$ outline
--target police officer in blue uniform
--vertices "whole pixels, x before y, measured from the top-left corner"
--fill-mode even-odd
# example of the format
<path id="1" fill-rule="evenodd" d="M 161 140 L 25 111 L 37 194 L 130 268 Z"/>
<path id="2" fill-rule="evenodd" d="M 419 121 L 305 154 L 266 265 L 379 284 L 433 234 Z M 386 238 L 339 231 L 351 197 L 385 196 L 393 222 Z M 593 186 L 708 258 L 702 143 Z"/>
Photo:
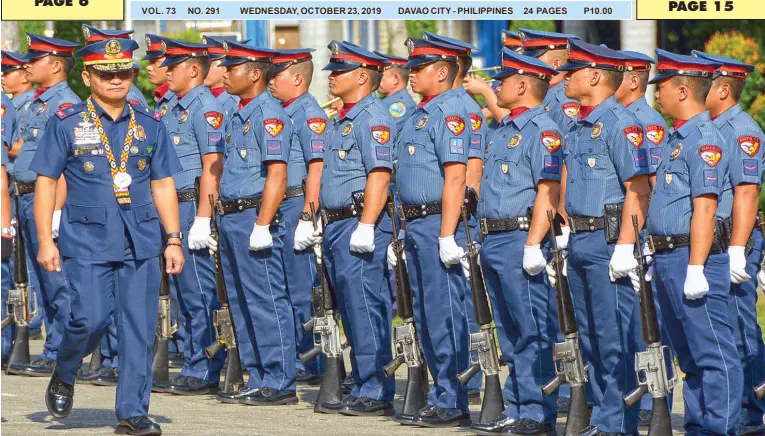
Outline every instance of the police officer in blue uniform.
<path id="1" fill-rule="evenodd" d="M 414 302 L 413 307 L 418 335 L 421 339 L 425 358 L 434 381 L 428 396 L 427 405 L 413 416 L 400 416 L 401 422 L 428 427 L 454 426 L 469 423 L 467 388 L 460 385 L 456 375 L 468 366 L 469 328 L 465 300 L 469 293 L 463 271 L 464 251 L 455 240 L 466 190 L 466 178 L 471 129 L 461 98 L 451 89 L 458 74 L 458 60 L 461 50 L 455 46 L 421 39 L 408 39 L 406 43 L 409 51 L 410 82 L 413 90 L 424 98 L 398 138 L 398 160 L 397 183 L 403 217 L 407 222 L 405 249 Z"/>
<path id="2" fill-rule="evenodd" d="M 280 208 L 281 224 L 284 228 L 284 266 L 287 289 L 293 307 L 297 350 L 298 355 L 313 348 L 313 337 L 302 329 L 302 325 L 311 318 L 311 289 L 318 281 L 312 247 L 321 240 L 315 236 L 311 211 L 311 203 L 318 207 L 326 132 L 329 121 L 316 99 L 308 92 L 313 76 L 312 49 L 295 49 L 275 52 L 273 72 L 269 85 L 269 89 L 273 97 L 280 101 L 292 124 L 292 135 L 289 154 L 287 190 Z M 316 359 L 305 365 L 295 356 L 297 382 L 311 383 L 319 381 L 319 370 Z"/>
<path id="3" fill-rule="evenodd" d="M 649 195 L 649 171 L 643 129 L 633 114 L 618 103 L 613 94 L 623 81 L 624 59 L 616 50 L 571 39 L 568 62 L 558 69 L 567 73 L 565 87 L 566 95 L 579 101 L 581 108 L 575 123 L 564 137 L 564 160 L 563 183 L 565 211 L 558 210 L 567 219 L 571 232 L 568 250 L 568 280 L 580 329 L 583 358 L 589 366 L 594 405 L 589 427 L 582 434 L 592 435 L 608 433 L 631 434 L 637 430 L 637 409 L 627 409 L 621 397 L 634 388 L 635 382 L 633 375 L 635 346 L 632 332 L 637 296 L 627 275 L 638 264 L 634 257 L 635 237 L 630 216 L 634 214 L 642 221 L 645 216 Z"/>
<path id="4" fill-rule="evenodd" d="M 2 154 L 2 186 L 0 186 L 0 199 L 2 199 L 2 223 L 0 227 L 0 237 L 12 241 L 15 236 L 15 230 L 11 225 L 11 206 L 9 186 L 9 179 L 6 169 L 9 162 L 6 148 L 12 144 L 12 139 L 16 126 L 16 110 L 10 97 L 2 92 L 2 143 L 0 147 Z M 4 239 L 2 258 L 2 281 L 1 286 L 2 294 L 0 298 L 3 302 L 2 311 L 2 319 L 7 316 L 8 307 L 7 303 L 8 291 L 13 287 L 11 261 L 12 253 L 5 253 L 7 243 Z M 7 360 L 10 355 L 15 334 L 15 327 L 11 325 L 2 330 L 2 345 L 1 352 L 3 369 Z M 3 65 L 3 74 L 5 74 L 6 65 Z"/>
<path id="5" fill-rule="evenodd" d="M 55 369 L 46 391 L 45 399 L 49 412 L 57 418 L 65 418 L 72 409 L 75 375 L 83 357 L 98 344 L 113 312 L 117 314 L 122 362 L 116 401 L 117 430 L 131 434 L 161 435 L 160 426 L 147 417 L 151 384 L 151 353 L 158 307 L 159 258 L 162 254 L 161 226 L 169 239 L 164 253 L 169 273 L 178 274 L 184 265 L 175 188 L 171 175 L 181 168 L 164 127 L 147 108 L 130 104 L 126 99 L 132 73 L 132 53 L 138 45 L 130 39 L 108 39 L 88 46 L 77 52 L 84 60 L 83 81 L 93 92 L 87 101 L 57 110 L 40 142 L 47 146 L 44 153 L 36 153 L 30 167 L 37 175 L 36 212 L 41 219 L 37 223 L 40 245 L 38 260 L 47 271 L 65 271 L 72 307 L 62 339 Z M 58 249 L 51 236 L 51 222 L 56 200 L 57 182 L 62 175 L 67 179 L 67 201 L 64 209 Z"/>
<path id="6" fill-rule="evenodd" d="M 225 163 L 220 185 L 220 199 L 217 205 L 220 226 L 219 247 L 210 239 L 211 249 L 220 249 L 229 298 L 237 334 L 242 367 L 250 373 L 247 384 L 241 391 L 233 394 L 219 393 L 219 400 L 259 406 L 294 404 L 298 402 L 295 390 L 295 357 L 296 353 L 294 316 L 286 288 L 283 259 L 283 227 L 279 225 L 279 207 L 286 193 L 292 124 L 279 103 L 266 91 L 272 72 L 274 51 L 227 40 L 227 55 L 221 66 L 228 68 L 223 80 L 228 92 L 240 98 L 239 106 L 229 122 L 225 143 Z"/>
<path id="7" fill-rule="evenodd" d="M 210 234 L 211 205 L 205 200 L 209 194 L 217 195 L 223 164 L 225 116 L 219 103 L 203 83 L 209 68 L 207 55 L 208 45 L 192 43 L 165 38 L 165 60 L 160 67 L 168 67 L 168 88 L 177 95 L 162 118 L 184 170 L 173 176 L 178 194 L 182 231 L 188 233 L 188 243 L 184 245 L 184 255 L 190 265 L 181 274 L 170 278 L 179 298 L 180 308 L 185 318 L 185 363 L 180 375 L 172 381 L 165 391 L 181 395 L 204 395 L 217 388 L 225 355 L 221 353 L 208 359 L 204 349 L 216 340 L 211 314 L 221 306 L 215 295 L 215 277 L 213 260 L 207 248 Z"/>
<path id="8" fill-rule="evenodd" d="M 24 238 L 30 257 L 39 251 L 37 228 L 33 211 L 36 173 L 28 168 L 40 143 L 44 148 L 47 144 L 41 141 L 48 119 L 57 111 L 70 107 L 80 101 L 67 85 L 66 78 L 74 64 L 72 53 L 77 44 L 66 41 L 28 33 L 29 50 L 25 58 L 25 67 L 29 81 L 38 85 L 33 101 L 19 126 L 19 136 L 23 141 L 21 149 L 14 163 L 13 176 L 16 182 L 16 194 L 19 198 L 20 231 L 24 232 Z M 40 280 L 42 300 L 48 327 L 44 348 L 39 359 L 28 365 L 11 365 L 7 372 L 35 376 L 46 376 L 51 374 L 59 347 L 64 326 L 69 317 L 70 305 L 64 275 L 57 271 L 45 271 L 36 260 L 32 259 L 32 266 Z M 57 237 L 61 214 L 61 209 L 65 200 L 62 195 L 57 201 L 52 223 L 52 234 Z"/>
<path id="9" fill-rule="evenodd" d="M 208 52 L 208 57 L 210 61 L 209 71 L 205 79 L 204 84 L 216 98 L 223 109 L 226 119 L 229 119 L 232 114 L 236 111 L 239 101 L 238 97 L 232 95 L 226 92 L 223 82 L 223 75 L 226 71 L 226 67 L 221 67 L 220 64 L 225 57 L 226 51 L 226 46 L 225 41 L 221 38 L 204 35 L 201 42 L 209 45 Z M 242 43 L 247 43 L 247 40 Z"/>
<path id="10" fill-rule="evenodd" d="M 519 33 L 519 32 L 507 30 L 501 30 L 501 38 L 503 45 L 503 47 L 517 53 L 523 53 L 523 42 Z"/>
<path id="11" fill-rule="evenodd" d="M 406 59 L 375 51 L 374 53 L 387 59 L 389 63 L 384 72 L 377 91 L 381 94 L 383 103 L 388 109 L 389 114 L 396 120 L 397 132 L 400 132 L 403 126 L 407 121 L 415 109 L 416 105 L 407 88 L 409 83 L 408 76 L 408 70 L 402 67 L 407 63 Z"/>
<path id="12" fill-rule="evenodd" d="M 653 275 L 664 321 L 670 336 L 672 349 L 684 374 L 685 431 L 690 434 L 738 434 L 741 411 L 743 377 L 733 324 L 728 307 L 731 269 L 727 251 L 730 222 L 720 217 L 730 217 L 730 203 L 722 212 L 725 185 L 728 178 L 732 153 L 705 108 L 705 103 L 715 70 L 719 63 L 696 57 L 674 54 L 657 48 L 658 74 L 650 83 L 657 83 L 657 101 L 663 113 L 674 118 L 675 122 L 657 172 L 657 184 L 650 204 L 647 222 L 648 244 L 654 257 L 655 271 Z"/>
<path id="13" fill-rule="evenodd" d="M 765 346 L 757 319 L 757 284 L 755 276 L 759 268 L 763 250 L 762 235 L 756 221 L 759 190 L 763 175 L 763 160 L 765 153 L 761 145 L 765 137 L 760 127 L 738 104 L 748 74 L 754 71 L 754 66 L 725 57 L 694 51 L 693 55 L 722 64 L 716 69 L 712 88 L 705 102 L 715 125 L 727 141 L 724 151 L 729 153 L 730 178 L 717 209 L 736 211 L 732 215 L 731 243 L 728 252 L 730 260 L 731 296 L 729 302 L 730 318 L 736 333 L 736 341 L 744 375 L 739 434 L 752 434 L 764 431 L 765 400 L 757 400 L 752 387 L 765 381 Z"/>
<path id="14" fill-rule="evenodd" d="M 511 111 L 487 139 L 493 144 L 487 157 L 478 210 L 480 225 L 484 237 L 481 247 L 481 258 L 487 290 L 492 302 L 494 319 L 503 356 L 511 356 L 511 371 L 506 382 L 509 406 L 494 422 L 473 425 L 473 429 L 486 434 L 502 433 L 532 435 L 553 432 L 556 418 L 555 396 L 544 396 L 539 387 L 556 376 L 552 356 L 552 345 L 558 335 L 554 320 L 557 312 L 555 294 L 542 273 L 547 263 L 543 241 L 549 230 L 546 212 L 557 210 L 562 162 L 562 135 L 558 127 L 545 112 L 542 103 L 555 70 L 536 58 L 520 55 L 505 47 L 502 52 L 502 68 L 493 78 L 501 81 L 498 90 L 498 104 Z M 508 253 L 522 253 L 524 256 L 508 256 Z"/>
<path id="15" fill-rule="evenodd" d="M 325 165 L 321 180 L 322 217 L 326 227 L 323 237 L 325 264 L 336 295 L 346 335 L 352 348 L 351 359 L 354 383 L 350 395 L 340 402 L 322 405 L 327 409 L 354 416 L 392 415 L 395 378 L 385 376 L 383 367 L 392 360 L 390 328 L 392 317 L 390 294 L 384 278 L 386 272 L 386 251 L 392 234 L 381 226 L 381 216 L 386 203 L 393 161 L 392 155 L 396 129 L 394 119 L 375 93 L 384 69 L 388 64 L 387 59 L 348 42 L 332 41 L 328 46 L 332 55 L 324 70 L 330 72 L 329 87 L 331 95 L 342 99 L 343 105 L 325 137 Z"/>

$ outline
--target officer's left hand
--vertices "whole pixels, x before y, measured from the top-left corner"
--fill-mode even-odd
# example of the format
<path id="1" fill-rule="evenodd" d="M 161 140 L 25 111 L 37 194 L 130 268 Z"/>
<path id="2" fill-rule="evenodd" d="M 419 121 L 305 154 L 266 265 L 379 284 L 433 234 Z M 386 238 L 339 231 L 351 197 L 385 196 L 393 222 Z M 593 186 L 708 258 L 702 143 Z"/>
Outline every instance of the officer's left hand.
<path id="1" fill-rule="evenodd" d="M 200 250 L 209 247 L 208 240 L 211 233 L 210 221 L 211 217 L 195 217 L 194 223 L 190 229 L 188 243 L 190 250 Z"/>
<path id="2" fill-rule="evenodd" d="M 373 251 L 375 247 L 374 238 L 374 224 L 367 224 L 359 222 L 357 227 L 352 234 L 350 240 L 350 251 L 358 253 L 368 253 Z"/>
<path id="3" fill-rule="evenodd" d="M 684 291 L 685 297 L 689 300 L 693 300 L 703 298 L 709 291 L 709 285 L 705 276 L 704 275 L 704 265 L 688 265 L 687 269 L 687 273 L 684 285 Z"/>
<path id="4" fill-rule="evenodd" d="M 524 246 L 523 265 L 524 270 L 531 276 L 536 276 L 546 267 L 547 263 L 539 244 L 535 245 L 529 246 Z"/>
<path id="5" fill-rule="evenodd" d="M 273 246 L 273 238 L 270 232 L 270 225 L 261 226 L 256 223 L 250 236 L 249 242 L 249 246 L 250 250 L 255 251 L 259 251 Z"/>
<path id="6" fill-rule="evenodd" d="M 181 247 L 176 245 L 168 245 L 165 250 L 164 254 L 166 262 L 166 272 L 169 274 L 180 274 L 183 268 L 185 261 Z"/>
<path id="7" fill-rule="evenodd" d="M 618 279 L 628 276 L 631 270 L 637 267 L 637 261 L 634 257 L 634 244 L 617 244 L 615 248 L 609 264 L 609 276 L 611 281 L 614 282 Z"/>
<path id="8" fill-rule="evenodd" d="M 464 79 L 463 86 L 468 93 L 474 95 L 485 95 L 488 93 L 493 93 L 493 90 L 486 80 L 481 77 L 475 76 L 469 76 Z"/>
<path id="9" fill-rule="evenodd" d="M 751 277 L 746 271 L 747 260 L 745 251 L 747 247 L 741 246 L 729 246 L 728 252 L 730 259 L 730 274 L 731 282 L 737 284 L 743 283 L 751 279 Z"/>
<path id="10" fill-rule="evenodd" d="M 59 236 L 59 232 L 61 216 L 62 211 L 60 210 L 54 210 L 52 220 L 52 237 L 56 240 Z"/>
<path id="11" fill-rule="evenodd" d="M 439 253 L 441 261 L 447 268 L 460 262 L 465 258 L 465 252 L 463 248 L 458 246 L 453 235 L 441 238 L 439 236 Z"/>

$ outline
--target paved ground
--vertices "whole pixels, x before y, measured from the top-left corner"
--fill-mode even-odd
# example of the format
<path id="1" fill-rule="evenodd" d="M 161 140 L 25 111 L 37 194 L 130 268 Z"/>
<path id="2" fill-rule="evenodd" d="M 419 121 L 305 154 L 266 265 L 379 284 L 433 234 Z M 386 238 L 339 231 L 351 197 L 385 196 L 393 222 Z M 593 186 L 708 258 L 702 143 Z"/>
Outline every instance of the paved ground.
<path id="1" fill-rule="evenodd" d="M 161 424 L 165 435 L 223 435 L 227 436 L 244 435 L 267 435 L 304 436 L 308 434 L 317 435 L 413 435 L 471 434 L 460 429 L 444 430 L 420 429 L 402 426 L 385 418 L 357 418 L 313 413 L 313 403 L 318 393 L 318 387 L 308 387 L 298 386 L 298 393 L 301 401 L 298 405 L 275 407 L 256 407 L 241 405 L 223 405 L 211 397 L 179 397 L 166 394 L 152 394 L 151 416 Z M 61 434 L 70 435 L 94 435 L 113 434 L 116 421 L 114 411 L 115 387 L 98 387 L 86 384 L 76 386 L 74 410 L 66 420 L 58 421 L 51 418 L 45 407 L 43 396 L 48 379 L 4 375 L 0 376 L 0 414 L 2 418 L 0 430 L 4 436 L 20 436 Z M 677 387 L 674 402 L 674 411 L 682 411 L 681 386 Z M 682 415 L 673 414 L 673 425 L 676 430 L 682 429 Z M 403 366 L 399 371 L 398 394 L 404 390 Z M 42 341 L 32 341 L 32 353 L 39 352 Z M 473 418 L 478 419 L 480 406 L 472 406 Z M 558 434 L 563 432 L 563 419 L 558 419 Z M 395 407 L 400 409 L 402 398 L 397 395 Z"/>

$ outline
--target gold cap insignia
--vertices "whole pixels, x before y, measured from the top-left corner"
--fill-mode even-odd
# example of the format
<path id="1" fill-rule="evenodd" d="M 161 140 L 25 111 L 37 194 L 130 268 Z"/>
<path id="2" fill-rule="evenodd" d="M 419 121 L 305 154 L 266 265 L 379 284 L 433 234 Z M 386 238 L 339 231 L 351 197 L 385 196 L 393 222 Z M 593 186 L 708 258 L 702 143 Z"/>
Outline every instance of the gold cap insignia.
<path id="1" fill-rule="evenodd" d="M 114 39 L 108 41 L 105 47 L 106 54 L 105 58 L 110 60 L 117 59 L 124 57 L 124 55 L 121 51 L 121 45 L 119 41 Z"/>
<path id="2" fill-rule="evenodd" d="M 90 37 L 90 31 L 87 26 L 83 24 L 82 27 L 83 34 L 86 39 Z"/>
<path id="3" fill-rule="evenodd" d="M 330 47 L 331 55 L 333 56 L 337 56 L 335 55 L 339 54 L 339 47 L 337 43 L 333 41 L 333 42 L 330 43 Z"/>
<path id="4" fill-rule="evenodd" d="M 151 38 L 148 36 L 146 36 L 145 39 L 147 46 L 147 47 L 151 45 Z"/>
<path id="5" fill-rule="evenodd" d="M 405 43 L 406 46 L 410 54 L 413 52 L 414 48 L 414 43 L 411 39 L 407 39 Z"/>

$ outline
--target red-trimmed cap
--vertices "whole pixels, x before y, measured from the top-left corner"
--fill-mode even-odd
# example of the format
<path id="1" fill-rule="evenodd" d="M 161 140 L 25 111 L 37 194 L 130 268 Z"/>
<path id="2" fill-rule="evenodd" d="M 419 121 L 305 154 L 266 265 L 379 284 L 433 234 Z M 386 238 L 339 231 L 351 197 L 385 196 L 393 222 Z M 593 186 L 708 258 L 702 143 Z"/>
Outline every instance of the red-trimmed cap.
<path id="1" fill-rule="evenodd" d="M 587 43 L 577 40 L 571 40 L 569 44 L 569 54 L 567 63 L 558 69 L 560 71 L 567 71 L 576 70 L 584 68 L 592 68 L 622 72 L 625 70 L 625 66 L 626 58 L 617 51 L 609 48 L 603 45 L 596 45 Z"/>
<path id="2" fill-rule="evenodd" d="M 502 30 L 502 38 L 503 46 L 515 50 L 515 49 L 523 47 L 523 43 L 518 32 L 511 31 L 507 30 Z"/>
<path id="3" fill-rule="evenodd" d="M 75 49 L 79 44 L 64 40 L 28 33 L 27 32 L 28 52 L 26 56 L 26 60 L 30 60 L 49 55 L 67 57 L 71 57 Z"/>
<path id="4" fill-rule="evenodd" d="M 667 78 L 679 75 L 712 79 L 715 73 L 716 68 L 721 67 L 720 63 L 700 57 L 676 54 L 660 49 L 656 49 L 657 61 L 657 67 L 659 74 L 649 81 L 649 83 L 656 83 Z"/>
<path id="5" fill-rule="evenodd" d="M 114 38 L 129 39 L 134 32 L 133 30 L 122 30 L 100 29 L 88 24 L 82 24 L 82 30 L 88 44 Z"/>
<path id="6" fill-rule="evenodd" d="M 133 64 L 132 53 L 138 48 L 138 44 L 131 39 L 123 39 L 112 38 L 105 40 L 90 44 L 79 50 L 76 54 L 82 57 L 84 65 L 100 71 L 112 72 L 129 70 L 133 70 Z"/>
<path id="7" fill-rule="evenodd" d="M 359 68 L 375 69 L 382 72 L 389 64 L 387 59 L 352 43 L 347 41 L 338 41 L 334 40 L 329 43 L 328 48 L 330 49 L 331 55 L 329 63 L 322 69 L 328 71 L 350 71 Z"/>
<path id="8" fill-rule="evenodd" d="M 715 76 L 724 76 L 742 79 L 746 79 L 749 73 L 754 71 L 754 65 L 748 64 L 728 57 L 706 53 L 694 50 L 692 52 L 693 56 L 721 64 L 716 69 Z"/>

